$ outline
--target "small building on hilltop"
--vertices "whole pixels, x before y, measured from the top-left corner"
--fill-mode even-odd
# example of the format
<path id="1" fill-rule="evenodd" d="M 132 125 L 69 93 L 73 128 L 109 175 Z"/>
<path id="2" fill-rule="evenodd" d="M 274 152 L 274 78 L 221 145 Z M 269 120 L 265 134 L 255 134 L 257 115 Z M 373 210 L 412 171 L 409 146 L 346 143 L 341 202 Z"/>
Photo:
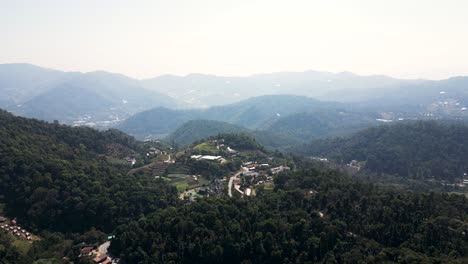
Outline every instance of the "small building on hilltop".
<path id="1" fill-rule="evenodd" d="M 280 167 L 271 168 L 272 175 L 273 174 L 277 174 L 284 171 L 290 170 L 290 168 L 286 166 L 278 166 Z"/>

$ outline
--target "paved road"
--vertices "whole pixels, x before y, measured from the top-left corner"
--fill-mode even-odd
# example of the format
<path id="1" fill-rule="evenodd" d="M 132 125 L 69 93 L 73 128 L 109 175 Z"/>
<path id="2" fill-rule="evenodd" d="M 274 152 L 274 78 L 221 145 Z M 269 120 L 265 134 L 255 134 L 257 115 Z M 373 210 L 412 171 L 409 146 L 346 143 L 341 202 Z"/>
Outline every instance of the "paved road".
<path id="1" fill-rule="evenodd" d="M 98 247 L 98 251 L 102 253 L 102 254 L 106 254 L 107 256 L 109 245 L 110 247 L 110 241 L 108 241 L 102 244 Z"/>
<path id="2" fill-rule="evenodd" d="M 237 177 L 242 173 L 248 171 L 248 168 L 244 167 L 241 167 L 241 170 L 234 175 L 235 176 L 230 177 L 228 185 L 228 196 L 231 197 L 232 197 L 232 190 L 233 180 Z"/>

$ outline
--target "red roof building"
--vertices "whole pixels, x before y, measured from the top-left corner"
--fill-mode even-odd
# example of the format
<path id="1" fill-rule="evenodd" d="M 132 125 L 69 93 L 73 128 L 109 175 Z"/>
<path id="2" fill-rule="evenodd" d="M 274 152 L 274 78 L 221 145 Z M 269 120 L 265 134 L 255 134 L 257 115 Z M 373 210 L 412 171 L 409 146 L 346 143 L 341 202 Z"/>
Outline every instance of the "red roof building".
<path id="1" fill-rule="evenodd" d="M 104 254 L 102 254 L 97 256 L 92 260 L 97 263 L 101 263 L 107 260 L 107 256 Z"/>

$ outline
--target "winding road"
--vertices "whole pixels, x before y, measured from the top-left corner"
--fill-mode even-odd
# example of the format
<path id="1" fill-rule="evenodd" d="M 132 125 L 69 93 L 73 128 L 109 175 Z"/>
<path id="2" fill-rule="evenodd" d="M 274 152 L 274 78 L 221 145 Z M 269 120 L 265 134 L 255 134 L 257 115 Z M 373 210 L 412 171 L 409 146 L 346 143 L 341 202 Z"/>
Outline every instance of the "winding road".
<path id="1" fill-rule="evenodd" d="M 228 196 L 231 197 L 232 197 L 232 189 L 233 181 L 237 176 L 238 178 L 240 174 L 244 172 L 248 171 L 248 168 L 244 167 L 241 167 L 241 170 L 237 172 L 234 176 L 230 177 L 228 185 Z"/>
<path id="2" fill-rule="evenodd" d="M 110 241 L 106 241 L 106 242 L 102 244 L 98 247 L 98 251 L 103 254 L 106 254 L 107 256 L 109 245 L 110 247 Z"/>

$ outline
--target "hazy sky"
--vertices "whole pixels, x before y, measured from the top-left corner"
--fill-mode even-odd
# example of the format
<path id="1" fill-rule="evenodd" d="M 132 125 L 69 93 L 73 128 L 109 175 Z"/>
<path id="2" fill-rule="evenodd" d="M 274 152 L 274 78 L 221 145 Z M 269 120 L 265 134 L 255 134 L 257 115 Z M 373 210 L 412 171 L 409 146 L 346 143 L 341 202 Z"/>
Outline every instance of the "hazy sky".
<path id="1" fill-rule="evenodd" d="M 145 0 L 76 0 L 0 0 L 0 63 L 25 62 L 68 71 L 84 71 L 103 70 L 122 73 L 134 77 L 145 78 L 168 73 L 181 75 L 193 72 L 222 75 L 243 75 L 279 71 L 319 70 L 337 72 L 346 70 L 361 74 L 386 74 L 398 77 L 413 78 L 419 77 L 437 79 L 455 75 L 468 75 L 468 0 L 296 0 Z"/>

